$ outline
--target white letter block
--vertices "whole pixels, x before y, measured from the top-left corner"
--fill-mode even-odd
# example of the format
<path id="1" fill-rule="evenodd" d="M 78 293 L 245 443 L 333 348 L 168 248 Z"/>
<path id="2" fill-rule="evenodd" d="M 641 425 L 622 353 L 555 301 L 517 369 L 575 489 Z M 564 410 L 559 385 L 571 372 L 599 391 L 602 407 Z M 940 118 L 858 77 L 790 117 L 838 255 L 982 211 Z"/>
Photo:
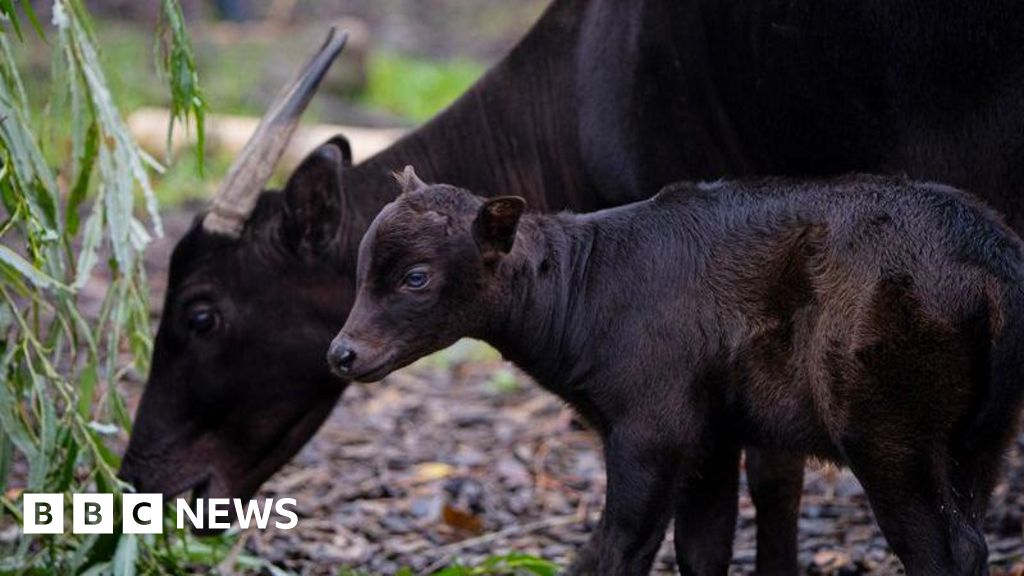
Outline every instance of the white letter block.
<path id="1" fill-rule="evenodd" d="M 161 494 L 142 494 L 124 493 L 122 501 L 122 514 L 123 518 L 122 529 L 125 534 L 160 534 L 163 530 L 163 498 Z"/>
<path id="2" fill-rule="evenodd" d="M 23 533 L 28 534 L 60 534 L 64 532 L 63 520 L 64 502 L 62 493 L 23 493 Z"/>
<path id="3" fill-rule="evenodd" d="M 74 534 L 111 534 L 114 530 L 113 520 L 115 515 L 113 494 L 104 494 L 86 493 L 86 494 L 73 494 L 73 525 L 72 530 Z"/>

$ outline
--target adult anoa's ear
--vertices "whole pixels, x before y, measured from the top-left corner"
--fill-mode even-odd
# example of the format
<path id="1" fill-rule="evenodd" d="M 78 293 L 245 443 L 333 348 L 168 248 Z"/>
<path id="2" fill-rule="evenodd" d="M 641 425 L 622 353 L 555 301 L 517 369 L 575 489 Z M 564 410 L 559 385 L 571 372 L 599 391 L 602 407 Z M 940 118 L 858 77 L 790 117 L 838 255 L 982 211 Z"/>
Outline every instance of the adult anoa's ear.
<path id="1" fill-rule="evenodd" d="M 319 251 L 335 236 L 341 224 L 344 210 L 342 183 L 343 170 L 351 164 L 351 153 L 348 141 L 343 136 L 337 136 L 317 148 L 306 157 L 290 177 L 283 191 L 284 199 L 283 240 L 290 248 L 297 251 L 304 250 Z"/>
<path id="2" fill-rule="evenodd" d="M 473 234 L 477 245 L 486 261 L 493 261 L 510 251 L 513 246 L 520 218 L 526 207 L 526 202 L 523 198 L 516 196 L 505 196 L 486 199 L 479 209 L 473 224 Z"/>

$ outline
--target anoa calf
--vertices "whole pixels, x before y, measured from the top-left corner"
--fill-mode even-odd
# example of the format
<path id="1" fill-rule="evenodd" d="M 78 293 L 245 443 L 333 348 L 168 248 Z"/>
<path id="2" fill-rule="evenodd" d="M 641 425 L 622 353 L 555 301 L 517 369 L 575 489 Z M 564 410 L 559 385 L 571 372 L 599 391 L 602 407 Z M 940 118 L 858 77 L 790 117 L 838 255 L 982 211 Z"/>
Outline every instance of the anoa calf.
<path id="1" fill-rule="evenodd" d="M 993 212 L 963 193 L 944 186 L 865 176 L 815 183 L 779 181 L 671 185 L 651 200 L 589 214 L 523 215 L 525 201 L 515 197 L 484 199 L 452 186 L 422 184 L 409 168 L 401 177 L 404 193 L 385 208 L 369 227 L 358 252 L 356 304 L 327 356 L 333 370 L 354 380 L 373 381 L 464 336 L 485 340 L 580 412 L 602 436 L 608 469 L 607 505 L 594 542 L 598 574 L 646 574 L 674 514 L 679 565 L 684 574 L 727 574 L 736 513 L 737 467 L 742 446 L 758 446 L 809 454 L 848 465 L 864 486 L 881 528 L 910 575 L 985 574 L 987 550 L 980 526 L 1002 453 L 1015 428 L 1024 377 L 1024 285 L 1021 243 Z"/>

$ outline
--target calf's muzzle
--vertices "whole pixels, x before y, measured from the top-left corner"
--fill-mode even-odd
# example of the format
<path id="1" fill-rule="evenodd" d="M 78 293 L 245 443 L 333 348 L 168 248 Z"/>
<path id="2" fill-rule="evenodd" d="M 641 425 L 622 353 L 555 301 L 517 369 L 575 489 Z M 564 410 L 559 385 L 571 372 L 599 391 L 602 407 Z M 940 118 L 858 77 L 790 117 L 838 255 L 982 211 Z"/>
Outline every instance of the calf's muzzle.
<path id="1" fill-rule="evenodd" d="M 328 350 L 327 359 L 329 365 L 331 369 L 336 375 L 344 377 L 348 376 L 357 357 L 357 353 L 354 347 L 347 337 L 340 335 L 333 340 Z"/>

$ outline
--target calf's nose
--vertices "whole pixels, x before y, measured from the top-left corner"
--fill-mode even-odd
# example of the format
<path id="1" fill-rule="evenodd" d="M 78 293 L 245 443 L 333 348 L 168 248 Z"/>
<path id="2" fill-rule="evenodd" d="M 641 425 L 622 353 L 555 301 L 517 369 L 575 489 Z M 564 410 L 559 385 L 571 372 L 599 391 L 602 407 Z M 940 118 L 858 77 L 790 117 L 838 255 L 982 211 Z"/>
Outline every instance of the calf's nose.
<path id="1" fill-rule="evenodd" d="M 336 339 L 330 346 L 327 357 L 328 363 L 331 368 L 336 374 L 344 376 L 348 374 L 356 358 L 356 352 L 345 339 Z"/>

